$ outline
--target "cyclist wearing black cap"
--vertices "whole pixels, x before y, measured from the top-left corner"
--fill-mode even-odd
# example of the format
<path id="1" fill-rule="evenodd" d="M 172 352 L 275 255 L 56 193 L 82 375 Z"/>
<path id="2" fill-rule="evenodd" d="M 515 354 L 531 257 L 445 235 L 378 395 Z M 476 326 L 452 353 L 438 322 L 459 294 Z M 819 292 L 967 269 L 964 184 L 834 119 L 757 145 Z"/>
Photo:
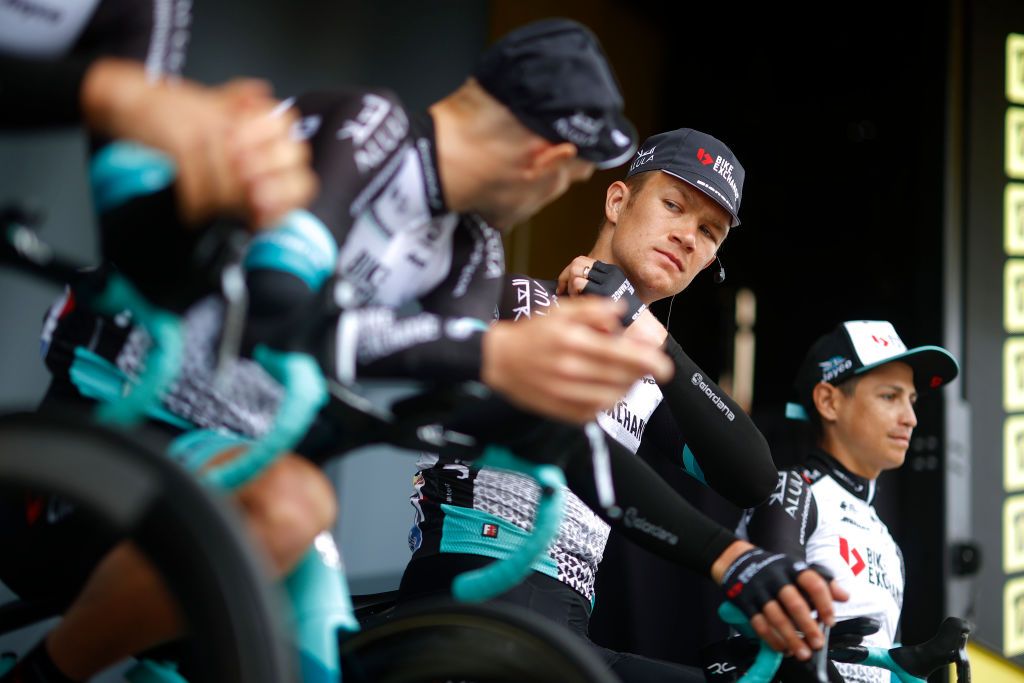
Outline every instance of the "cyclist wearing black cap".
<path id="1" fill-rule="evenodd" d="M 737 225 L 744 170 L 728 147 L 713 137 L 685 128 L 650 137 L 636 154 L 625 181 L 616 181 L 607 190 L 604 224 L 589 256 L 576 258 L 555 283 L 513 275 L 507 277 L 500 317 L 513 320 L 536 319 L 558 310 L 558 294 L 595 294 L 627 301 L 624 333 L 666 350 L 676 369 L 671 382 L 642 378 L 611 409 L 598 413 L 597 421 L 608 436 L 618 513 L 595 505 L 594 474 L 583 460 L 570 464 L 567 513 L 546 562 L 522 585 L 501 598 L 532 608 L 586 636 L 597 570 L 611 526 L 647 549 L 732 587 L 732 578 L 767 557 L 694 510 L 636 455 L 669 459 L 741 507 L 767 499 L 778 477 L 766 441 L 743 411 L 685 353 L 647 309 L 647 303 L 678 293 L 703 269 L 711 265 L 731 228 Z M 421 457 L 412 504 L 417 512 L 409 543 L 415 553 L 402 578 L 402 597 L 405 601 L 446 591 L 455 575 L 504 555 L 519 526 L 528 529 L 535 512 L 537 488 L 519 475 L 468 467 L 443 454 Z M 824 641 L 793 584 L 799 582 L 825 613 L 831 608 L 826 584 L 794 559 L 779 557 L 765 564 L 766 573 L 754 581 L 755 569 L 744 580 L 759 583 L 774 573 L 773 584 L 745 590 L 749 596 L 764 588 L 767 594 L 745 605 L 751 615 L 764 611 L 755 623 L 778 647 L 805 648 L 792 629 L 795 622 L 815 648 Z M 699 671 L 600 648 L 601 654 L 622 680 L 704 680 Z M 777 597 L 790 613 L 763 606 Z M 769 635 L 768 621 L 789 640 Z"/>
<path id="2" fill-rule="evenodd" d="M 504 270 L 499 228 L 507 228 L 561 194 L 571 182 L 588 177 L 594 166 L 617 162 L 632 151 L 636 133 L 621 115 L 622 102 L 597 41 L 585 28 L 569 21 L 548 21 L 514 31 L 486 54 L 477 75 L 422 115 L 408 115 L 394 96 L 385 91 L 352 90 L 304 95 L 293 102 L 301 117 L 296 129 L 309 140 L 322 191 L 308 211 L 291 213 L 283 227 L 255 238 L 245 256 L 251 300 L 246 341 L 298 345 L 316 355 L 326 373 L 343 381 L 374 376 L 457 381 L 479 379 L 520 405 L 570 421 L 581 421 L 612 402 L 639 376 L 649 371 L 663 378 L 670 370 L 668 361 L 658 350 L 605 333 L 617 325 L 618 309 L 604 301 L 587 302 L 530 326 L 501 324 L 488 329 L 483 322 L 493 318 Z M 222 301 L 211 297 L 185 314 L 187 351 L 182 373 L 163 401 L 176 426 L 218 432 L 188 432 L 191 448 L 238 443 L 262 435 L 274 414 L 281 390 L 257 365 L 243 359 L 219 382 L 214 381 L 215 349 L 222 325 Z M 137 372 L 146 335 L 58 304 L 49 321 L 47 361 L 59 384 L 81 380 L 83 371 L 112 370 L 115 385 Z M 339 315 L 317 292 L 343 292 L 347 309 Z M 577 369 L 553 381 L 545 364 L 568 361 Z M 561 62 L 567 51 L 574 53 L 573 68 L 552 81 L 552 64 Z M 83 347 L 113 363 L 79 367 Z M 82 382 L 77 388 L 92 399 L 104 400 L 99 382 Z M 416 302 L 415 312 L 399 315 L 395 309 Z M 152 622 L 153 632 L 171 625 Z M 329 437 L 317 445 L 330 449 Z M 339 286 L 324 286 L 332 276 Z"/>
<path id="3" fill-rule="evenodd" d="M 879 474 L 902 466 L 917 419 L 914 408 L 918 393 L 941 387 L 958 376 L 958 362 L 945 350 L 934 345 L 908 349 L 890 322 L 881 321 L 847 321 L 817 340 L 805 356 L 794 382 L 800 404 L 789 404 L 787 414 L 795 419 L 810 420 L 818 446 L 808 454 L 805 465 L 781 473 L 774 493 L 764 504 L 746 512 L 736 533 L 766 548 L 795 555 L 828 568 L 851 596 L 849 601 L 836 607 L 838 620 L 869 616 L 881 622 L 878 632 L 865 637 L 864 645 L 893 648 L 900 616 L 906 575 L 900 550 L 873 506 Z M 836 662 L 839 671 L 847 682 L 878 683 L 889 680 L 889 673 L 879 668 Z"/>

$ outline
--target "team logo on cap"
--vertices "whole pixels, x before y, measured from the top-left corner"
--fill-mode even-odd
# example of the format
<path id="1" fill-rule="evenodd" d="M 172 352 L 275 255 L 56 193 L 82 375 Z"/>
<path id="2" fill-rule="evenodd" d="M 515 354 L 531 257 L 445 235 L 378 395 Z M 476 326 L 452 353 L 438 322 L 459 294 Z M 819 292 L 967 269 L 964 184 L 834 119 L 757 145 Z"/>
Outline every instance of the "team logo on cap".
<path id="1" fill-rule="evenodd" d="M 631 163 L 629 171 L 631 172 L 637 168 L 654 160 L 654 152 L 657 146 L 656 145 L 647 150 L 639 149 L 633 162 Z"/>
<path id="2" fill-rule="evenodd" d="M 697 153 L 697 157 L 700 162 L 704 165 L 709 165 L 714 164 L 715 158 L 710 155 L 704 148 L 700 148 Z"/>
<path id="3" fill-rule="evenodd" d="M 825 361 L 817 363 L 822 373 L 822 381 L 829 382 L 844 372 L 852 368 L 853 361 L 842 356 L 835 356 Z"/>
<path id="4" fill-rule="evenodd" d="M 600 132 L 604 126 L 604 121 L 587 116 L 582 111 L 578 111 L 569 117 L 562 117 L 556 120 L 554 126 L 557 132 L 565 139 L 580 147 L 590 147 L 597 143 Z"/>

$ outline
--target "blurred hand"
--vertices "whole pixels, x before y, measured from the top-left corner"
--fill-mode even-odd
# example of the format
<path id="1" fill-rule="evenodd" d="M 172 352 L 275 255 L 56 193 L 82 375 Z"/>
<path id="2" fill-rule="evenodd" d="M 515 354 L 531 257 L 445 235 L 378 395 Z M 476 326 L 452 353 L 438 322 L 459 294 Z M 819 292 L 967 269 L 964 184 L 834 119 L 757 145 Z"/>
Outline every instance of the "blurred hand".
<path id="1" fill-rule="evenodd" d="M 289 210 L 305 206 L 316 195 L 317 179 L 309 166 L 310 152 L 306 142 L 291 139 L 290 130 L 296 118 L 295 112 L 273 113 L 277 105 L 266 82 L 244 78 L 213 88 L 185 80 L 150 82 L 142 65 L 128 60 L 100 59 L 90 69 L 82 86 L 82 104 L 87 124 L 97 133 L 114 138 L 130 139 L 167 153 L 176 162 L 179 206 L 186 223 L 195 225 L 220 214 L 241 218 L 255 229 L 268 227 Z"/>

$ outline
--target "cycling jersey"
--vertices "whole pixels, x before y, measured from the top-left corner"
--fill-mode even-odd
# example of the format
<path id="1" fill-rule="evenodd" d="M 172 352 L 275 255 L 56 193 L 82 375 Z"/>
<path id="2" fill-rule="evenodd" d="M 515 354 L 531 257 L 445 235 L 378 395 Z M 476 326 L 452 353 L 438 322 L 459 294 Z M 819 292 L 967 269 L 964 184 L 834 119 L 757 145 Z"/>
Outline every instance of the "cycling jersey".
<path id="1" fill-rule="evenodd" d="M 651 377 L 642 377 L 614 407 L 597 415 L 597 422 L 611 440 L 617 499 L 622 515 L 617 518 L 596 510 L 593 471 L 576 463 L 566 469 L 571 490 L 566 492 L 566 512 L 549 553 L 533 569 L 562 581 L 592 602 L 596 574 L 612 524 L 649 549 L 704 573 L 733 538 L 702 527 L 699 512 L 673 504 L 680 498 L 667 490 L 652 490 L 654 471 L 640 468 L 638 458 L 622 458 L 621 452 L 666 458 L 741 506 L 766 498 L 777 476 L 766 442 L 743 411 L 693 363 L 670 337 L 665 346 L 677 366 L 674 380 L 662 387 Z M 416 513 L 409 541 L 415 557 L 407 572 L 416 570 L 416 560 L 440 553 L 466 553 L 498 558 L 506 556 L 524 532 L 532 528 L 539 488 L 533 481 L 519 475 L 473 467 L 443 454 L 425 454 L 420 458 L 411 501 Z M 545 315 L 556 304 L 555 283 L 515 275 L 507 277 L 499 311 L 502 318 L 514 320 Z M 634 493 L 629 487 L 643 481 Z"/>
<path id="2" fill-rule="evenodd" d="M 500 234 L 476 216 L 454 214 L 446 209 L 438 180 L 432 120 L 426 115 L 409 117 L 394 96 L 384 91 L 343 90 L 302 96 L 292 103 L 301 114 L 297 131 L 310 142 L 322 192 L 308 211 L 293 212 L 282 228 L 254 237 L 245 256 L 251 302 L 247 331 L 248 345 L 277 336 L 286 345 L 296 330 L 311 330 L 303 350 L 315 354 L 327 374 L 348 382 L 362 375 L 457 381 L 480 378 L 482 322 L 493 318 L 504 266 Z M 255 363 L 242 358 L 228 374 L 214 382 L 215 351 L 223 321 L 223 304 L 219 297 L 208 297 L 185 312 L 186 350 L 182 370 L 164 398 L 164 407 L 191 425 L 256 437 L 264 433 L 274 415 L 281 390 Z M 50 311 L 43 338 L 50 368 L 78 383 L 83 354 L 74 348 L 99 343 L 91 329 L 61 324 L 67 308 L 59 304 Z M 144 330 L 133 330 L 118 349 L 103 356 L 128 378 L 137 374 L 150 340 Z M 354 307 L 339 314 L 316 291 L 331 276 L 350 288 L 347 305 Z M 133 208 L 142 216 L 151 197 L 140 197 Z"/>
<path id="3" fill-rule="evenodd" d="M 5 106 L 0 107 L 0 126 L 37 126 L 75 123 L 81 120 L 80 93 L 82 80 L 91 62 L 102 56 L 132 59 L 144 63 L 150 76 L 180 74 L 184 64 L 191 23 L 191 0 L 25 0 L 0 3 L 0 92 Z"/>
<path id="4" fill-rule="evenodd" d="M 746 511 L 740 523 L 737 534 L 766 549 L 783 552 L 829 569 L 850 596 L 849 602 L 835 603 L 837 620 L 868 615 L 879 620 L 882 626 L 877 633 L 865 637 L 864 645 L 892 648 L 896 639 L 905 583 L 905 570 L 901 551 L 874 509 L 875 481 L 854 475 L 824 451 L 816 450 L 810 454 L 805 468 L 797 468 L 780 473 L 777 486 L 769 500 L 760 506 Z M 837 663 L 837 668 L 849 683 L 888 683 L 889 673 L 879 668 Z"/>

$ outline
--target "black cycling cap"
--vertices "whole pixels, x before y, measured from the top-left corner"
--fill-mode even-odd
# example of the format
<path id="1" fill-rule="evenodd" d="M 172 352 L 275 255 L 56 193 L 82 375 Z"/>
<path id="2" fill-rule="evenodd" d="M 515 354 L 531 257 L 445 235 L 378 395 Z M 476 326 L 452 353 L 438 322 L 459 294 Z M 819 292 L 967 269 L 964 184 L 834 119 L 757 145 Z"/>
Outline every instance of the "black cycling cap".
<path id="1" fill-rule="evenodd" d="M 938 388 L 955 379 L 959 372 L 959 366 L 955 358 L 946 350 L 937 346 L 924 346 L 908 349 L 896 332 L 892 324 L 886 321 L 846 321 L 817 340 L 806 355 L 798 371 L 794 385 L 801 405 L 787 404 L 787 416 L 796 419 L 807 419 L 807 414 L 815 410 L 812 396 L 814 388 L 819 382 L 826 382 L 837 386 L 849 378 L 866 373 L 886 363 L 900 361 L 909 365 L 913 371 L 915 387 L 920 391 Z"/>
<path id="2" fill-rule="evenodd" d="M 713 136 L 691 129 L 683 128 L 651 136 L 644 141 L 629 168 L 626 178 L 645 172 L 661 170 L 692 185 L 702 191 L 726 210 L 732 219 L 730 227 L 736 227 L 740 222 L 738 215 L 745 172 L 730 148 Z"/>
<path id="3" fill-rule="evenodd" d="M 532 23 L 512 31 L 483 54 L 473 75 L 485 90 L 503 104 L 530 130 L 552 142 L 570 142 L 577 146 L 580 158 L 594 162 L 601 169 L 613 167 L 625 162 L 636 148 L 637 131 L 623 114 L 624 103 L 611 68 L 595 36 L 582 24 L 566 19 L 550 19 Z"/>

